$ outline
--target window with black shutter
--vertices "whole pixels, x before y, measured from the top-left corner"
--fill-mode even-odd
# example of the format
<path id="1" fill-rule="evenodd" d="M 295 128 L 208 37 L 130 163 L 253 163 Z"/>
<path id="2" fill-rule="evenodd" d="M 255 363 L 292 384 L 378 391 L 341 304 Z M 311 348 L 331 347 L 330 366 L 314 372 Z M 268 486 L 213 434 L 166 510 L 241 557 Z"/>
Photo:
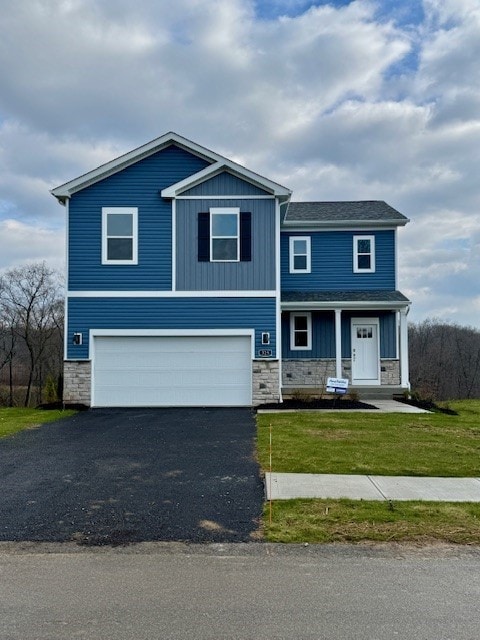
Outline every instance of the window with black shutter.
<path id="1" fill-rule="evenodd" d="M 207 262 L 227 262 L 250 261 L 252 252 L 251 221 L 251 212 L 240 212 L 239 208 L 210 208 L 210 212 L 199 212 L 198 217 L 198 261 Z"/>

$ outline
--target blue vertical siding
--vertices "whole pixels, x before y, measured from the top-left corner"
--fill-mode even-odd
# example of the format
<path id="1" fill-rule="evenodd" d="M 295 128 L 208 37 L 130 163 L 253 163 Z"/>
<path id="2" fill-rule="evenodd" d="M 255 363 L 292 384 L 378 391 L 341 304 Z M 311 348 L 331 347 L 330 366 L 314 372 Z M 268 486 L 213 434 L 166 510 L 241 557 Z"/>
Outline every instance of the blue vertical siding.
<path id="1" fill-rule="evenodd" d="M 255 329 L 255 354 L 263 348 L 261 342 L 261 332 L 270 332 L 270 344 L 268 348 L 276 352 L 276 302 L 274 298 L 80 298 L 70 297 L 68 304 L 68 359 L 89 359 L 89 329 Z M 83 336 L 83 345 L 73 345 L 73 332 L 81 332 Z"/>
<path id="2" fill-rule="evenodd" d="M 335 358 L 335 320 L 333 311 L 317 312 L 313 311 L 312 316 L 312 350 L 307 351 L 295 350 L 290 350 L 290 312 L 282 312 L 282 357 L 290 359 L 327 358 Z M 396 347 L 396 316 L 394 312 L 372 311 L 363 311 L 359 310 L 354 312 L 342 312 L 341 322 L 342 358 L 351 358 L 351 321 L 352 317 L 379 318 L 380 344 L 380 358 L 397 358 Z"/>
<path id="3" fill-rule="evenodd" d="M 166 290 L 171 289 L 172 234 L 171 223 L 171 202 L 161 198 L 160 190 L 203 169 L 209 163 L 184 150 L 172 145 L 73 195 L 69 207 L 69 277 L 68 286 L 70 290 Z M 102 208 L 107 206 L 138 207 L 139 244 L 138 249 L 138 265 L 101 265 L 101 224 Z"/>
<path id="4" fill-rule="evenodd" d="M 182 192 L 182 196 L 190 195 L 201 196 L 221 195 L 230 196 L 255 195 L 271 195 L 266 191 L 244 180 L 225 171 L 217 175 L 186 191 Z"/>
<path id="5" fill-rule="evenodd" d="M 370 290 L 395 290 L 395 235 L 393 230 L 364 231 L 302 232 L 281 232 L 281 287 L 283 291 Z M 311 236 L 311 274 L 289 274 L 289 239 L 292 235 Z M 375 255 L 376 271 L 372 273 L 353 273 L 353 239 L 353 235 L 375 235 Z"/>
<path id="6" fill-rule="evenodd" d="M 178 200 L 176 206 L 176 290 L 202 290 L 206 291 L 225 290 L 275 290 L 275 199 L 250 200 L 229 199 L 213 200 Z M 239 207 L 241 211 L 248 211 L 252 213 L 252 261 L 230 263 L 198 262 L 198 233 L 197 218 L 199 212 L 208 212 L 210 207 Z"/>

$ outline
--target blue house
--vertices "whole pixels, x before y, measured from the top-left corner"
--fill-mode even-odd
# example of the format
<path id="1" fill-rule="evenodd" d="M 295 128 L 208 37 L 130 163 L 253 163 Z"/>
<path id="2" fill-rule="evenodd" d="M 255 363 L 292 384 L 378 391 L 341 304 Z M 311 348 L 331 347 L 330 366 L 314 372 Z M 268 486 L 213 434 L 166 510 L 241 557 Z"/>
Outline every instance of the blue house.
<path id="1" fill-rule="evenodd" d="M 126 406 L 249 406 L 277 400 L 296 389 L 323 389 L 328 376 L 345 377 L 361 396 L 397 393 L 409 388 L 406 316 L 411 302 L 397 290 L 397 229 L 409 220 L 382 201 L 344 202 L 291 202 L 291 190 L 174 133 L 169 133 L 52 190 L 52 194 L 65 206 L 67 219 L 67 276 L 64 396 L 66 402 L 79 402 L 95 407 Z"/>

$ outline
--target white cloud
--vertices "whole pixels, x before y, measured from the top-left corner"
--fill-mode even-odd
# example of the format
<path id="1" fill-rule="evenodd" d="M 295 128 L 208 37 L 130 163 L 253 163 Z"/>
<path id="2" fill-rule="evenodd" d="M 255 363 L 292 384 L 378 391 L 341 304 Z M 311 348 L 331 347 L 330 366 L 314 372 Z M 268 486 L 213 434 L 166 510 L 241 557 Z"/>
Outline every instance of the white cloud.
<path id="1" fill-rule="evenodd" d="M 18 266 L 27 262 L 39 262 L 46 261 L 52 267 L 60 271 L 64 270 L 64 239 L 62 231 L 45 228 L 38 225 L 29 225 L 12 219 L 0 220 L 0 271 L 12 267 Z"/>
<path id="2" fill-rule="evenodd" d="M 424 0 L 424 22 L 403 26 L 393 11 L 389 20 L 380 1 L 357 0 L 345 6 L 309 6 L 305 0 L 275 0 L 266 19 L 258 19 L 254 0 L 178 0 L 164 4 L 149 0 L 105 2 L 99 0 L 0 0 L 0 187 L 1 261 L 5 265 L 48 255 L 57 260 L 64 213 L 48 192 L 51 188 L 172 129 L 294 189 L 294 199 L 385 199 L 413 220 L 401 233 L 401 286 L 414 300 L 412 318 L 447 313 L 469 324 L 479 324 L 478 306 L 479 286 L 480 188 L 478 182 L 480 138 L 480 6 L 477 0 Z"/>

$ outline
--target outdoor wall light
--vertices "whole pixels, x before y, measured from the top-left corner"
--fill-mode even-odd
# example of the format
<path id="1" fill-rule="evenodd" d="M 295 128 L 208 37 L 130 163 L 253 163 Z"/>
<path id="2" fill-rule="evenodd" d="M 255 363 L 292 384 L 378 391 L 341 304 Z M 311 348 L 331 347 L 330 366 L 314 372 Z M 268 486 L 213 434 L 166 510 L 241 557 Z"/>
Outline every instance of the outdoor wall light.
<path id="1" fill-rule="evenodd" d="M 73 336 L 73 344 L 76 345 L 82 345 L 83 340 L 83 336 L 82 333 L 74 333 Z"/>
<path id="2" fill-rule="evenodd" d="M 270 343 L 270 333 L 268 332 L 263 332 L 262 335 L 262 345 L 269 345 Z"/>

